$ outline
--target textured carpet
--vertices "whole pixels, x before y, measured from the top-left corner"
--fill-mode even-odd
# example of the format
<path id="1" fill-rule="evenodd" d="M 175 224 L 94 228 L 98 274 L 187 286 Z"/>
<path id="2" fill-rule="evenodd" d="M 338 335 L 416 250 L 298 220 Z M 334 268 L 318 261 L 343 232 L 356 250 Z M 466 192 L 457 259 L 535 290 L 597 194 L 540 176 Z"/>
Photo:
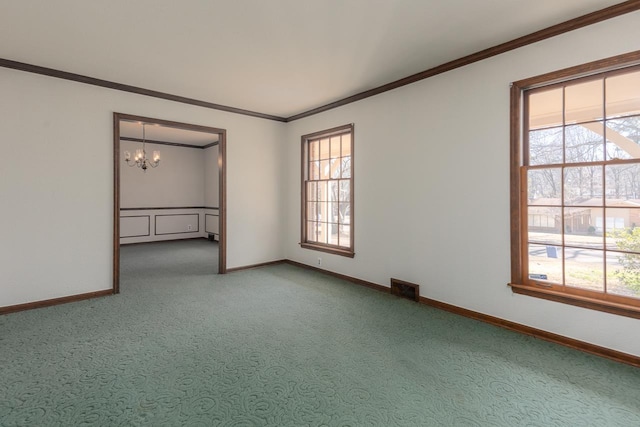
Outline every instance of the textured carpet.
<path id="1" fill-rule="evenodd" d="M 0 316 L 0 426 L 75 426 L 79 425 L 128 426 L 599 426 L 640 426 L 640 370 L 407 301 L 289 265 L 281 265 L 216 276 L 217 245 L 203 240 L 122 247 L 122 293 L 116 296 Z"/>

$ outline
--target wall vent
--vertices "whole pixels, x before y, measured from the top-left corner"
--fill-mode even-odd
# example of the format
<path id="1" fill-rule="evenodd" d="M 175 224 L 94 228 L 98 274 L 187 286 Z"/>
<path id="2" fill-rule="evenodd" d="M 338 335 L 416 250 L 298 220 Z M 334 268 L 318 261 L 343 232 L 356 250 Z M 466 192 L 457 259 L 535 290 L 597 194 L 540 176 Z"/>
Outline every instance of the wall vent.
<path id="1" fill-rule="evenodd" d="M 420 295 L 419 289 L 419 285 L 411 283 L 397 279 L 392 278 L 390 279 L 391 285 L 391 294 L 418 302 Z"/>

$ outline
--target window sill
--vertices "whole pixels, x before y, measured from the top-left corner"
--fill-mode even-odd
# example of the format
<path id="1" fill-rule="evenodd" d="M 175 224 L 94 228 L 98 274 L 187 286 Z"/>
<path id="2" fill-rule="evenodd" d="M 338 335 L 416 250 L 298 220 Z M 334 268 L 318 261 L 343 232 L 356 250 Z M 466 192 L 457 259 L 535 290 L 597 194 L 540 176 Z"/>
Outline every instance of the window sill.
<path id="1" fill-rule="evenodd" d="M 640 307 L 633 306 L 581 296 L 566 293 L 547 289 L 543 289 L 530 285 L 525 285 L 508 283 L 514 293 L 548 300 L 609 313 L 633 318 L 640 319 Z"/>
<path id="2" fill-rule="evenodd" d="M 309 243 L 299 243 L 302 248 L 314 250 L 346 257 L 352 258 L 356 255 L 352 250 L 334 247 L 330 246 L 320 245 Z"/>

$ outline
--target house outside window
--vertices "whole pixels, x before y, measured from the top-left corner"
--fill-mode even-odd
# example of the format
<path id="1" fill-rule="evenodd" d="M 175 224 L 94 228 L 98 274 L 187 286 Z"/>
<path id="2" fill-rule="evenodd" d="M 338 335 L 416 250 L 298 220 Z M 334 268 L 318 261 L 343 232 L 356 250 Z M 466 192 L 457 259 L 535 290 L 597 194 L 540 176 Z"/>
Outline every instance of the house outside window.
<path id="1" fill-rule="evenodd" d="M 640 318 L 640 64 L 640 53 L 637 52 L 513 83 L 511 104 L 512 286 L 514 292 Z"/>

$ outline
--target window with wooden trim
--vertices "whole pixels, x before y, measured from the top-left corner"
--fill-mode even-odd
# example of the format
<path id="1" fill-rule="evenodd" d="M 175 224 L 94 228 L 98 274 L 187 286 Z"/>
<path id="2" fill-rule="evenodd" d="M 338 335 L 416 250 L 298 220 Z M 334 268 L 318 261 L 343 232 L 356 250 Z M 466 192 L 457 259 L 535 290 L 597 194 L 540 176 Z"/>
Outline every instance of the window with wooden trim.
<path id="1" fill-rule="evenodd" d="M 640 317 L 640 65 L 640 52 L 622 56 L 515 83 L 512 88 L 512 157 L 511 162 L 512 200 L 512 287 L 515 292 L 634 317 Z"/>
<path id="2" fill-rule="evenodd" d="M 308 248 L 350 257 L 354 257 L 353 212 L 353 165 L 354 131 L 353 124 L 350 124 L 302 136 L 302 191 L 301 224 L 301 247 Z"/>

